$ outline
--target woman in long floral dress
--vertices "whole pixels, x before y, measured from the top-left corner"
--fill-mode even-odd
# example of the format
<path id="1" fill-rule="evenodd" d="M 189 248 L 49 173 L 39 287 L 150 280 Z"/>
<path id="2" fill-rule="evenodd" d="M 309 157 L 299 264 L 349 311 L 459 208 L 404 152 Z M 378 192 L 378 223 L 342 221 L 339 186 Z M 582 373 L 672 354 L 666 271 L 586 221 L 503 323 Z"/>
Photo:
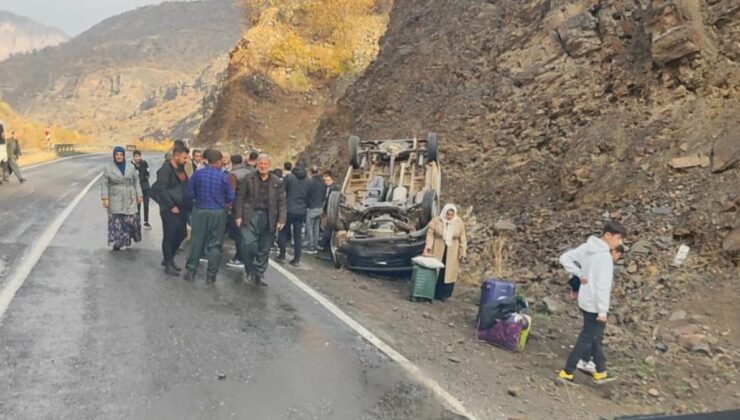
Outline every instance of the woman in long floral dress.
<path id="1" fill-rule="evenodd" d="M 141 239 L 141 226 L 139 218 L 137 205 L 143 201 L 143 195 L 137 170 L 132 164 L 126 164 L 125 149 L 119 146 L 113 150 L 113 161 L 104 168 L 101 191 L 103 207 L 108 210 L 108 244 L 113 246 L 113 250 L 117 251 L 124 247 L 131 247 L 132 240 L 138 243 Z"/>

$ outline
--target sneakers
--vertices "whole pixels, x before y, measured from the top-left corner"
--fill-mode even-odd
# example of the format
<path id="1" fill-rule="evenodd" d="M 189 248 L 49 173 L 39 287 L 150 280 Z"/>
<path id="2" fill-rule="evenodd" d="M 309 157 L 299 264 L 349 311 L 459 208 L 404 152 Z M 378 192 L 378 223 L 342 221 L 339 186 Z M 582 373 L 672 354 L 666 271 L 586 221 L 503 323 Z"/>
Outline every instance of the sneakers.
<path id="1" fill-rule="evenodd" d="M 180 275 L 180 273 L 174 269 L 171 265 L 165 265 L 164 270 L 165 274 L 169 275 L 170 276 L 176 277 Z"/>
<path id="2" fill-rule="evenodd" d="M 264 281 L 263 275 L 255 273 L 253 277 L 255 284 L 261 286 L 265 286 L 269 285 Z"/>
<path id="3" fill-rule="evenodd" d="M 232 268 L 244 269 L 244 265 L 242 262 L 235 259 L 230 259 L 226 264 L 227 267 Z"/>
<path id="4" fill-rule="evenodd" d="M 146 223 L 145 221 L 144 226 L 147 230 L 151 230 L 152 229 L 151 225 L 147 222 Z"/>
<path id="5" fill-rule="evenodd" d="M 317 250 L 312 248 L 308 248 L 308 249 L 303 250 L 303 253 L 308 254 L 316 254 L 317 252 Z"/>
<path id="6" fill-rule="evenodd" d="M 594 383 L 598 384 L 607 383 L 612 381 L 616 379 L 615 378 L 609 377 L 607 372 L 600 373 L 595 371 L 592 375 L 592 376 Z"/>
<path id="7" fill-rule="evenodd" d="M 206 279 L 206 284 L 214 284 L 216 281 L 216 275 L 208 275 Z"/>
<path id="8" fill-rule="evenodd" d="M 290 261 L 289 264 L 294 267 L 298 267 L 300 263 L 300 261 L 296 259 L 294 259 Z"/>
<path id="9" fill-rule="evenodd" d="M 560 370 L 558 377 L 559 380 L 563 382 L 569 383 L 573 383 L 574 379 L 574 374 L 569 374 L 564 370 Z"/>
<path id="10" fill-rule="evenodd" d="M 594 362 L 592 361 L 585 362 L 584 360 L 579 360 L 577 365 L 577 369 L 587 373 L 592 374 L 592 375 L 596 373 L 596 367 Z"/>
<path id="11" fill-rule="evenodd" d="M 281 252 L 276 256 L 276 260 L 280 262 L 284 262 L 286 259 L 286 255 L 284 251 L 282 252 Z"/>
<path id="12" fill-rule="evenodd" d="M 186 272 L 183 278 L 187 281 L 193 281 L 195 277 L 195 273 L 189 271 L 187 272 Z"/>

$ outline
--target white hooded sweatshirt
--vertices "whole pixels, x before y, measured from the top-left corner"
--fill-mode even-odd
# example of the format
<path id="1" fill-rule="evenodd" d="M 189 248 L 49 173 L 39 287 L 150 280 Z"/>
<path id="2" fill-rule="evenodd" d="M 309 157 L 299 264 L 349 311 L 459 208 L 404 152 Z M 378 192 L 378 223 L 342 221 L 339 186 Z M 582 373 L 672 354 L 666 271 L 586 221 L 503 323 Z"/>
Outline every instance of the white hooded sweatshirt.
<path id="1" fill-rule="evenodd" d="M 587 278 L 587 283 L 580 286 L 578 297 L 578 304 L 581 309 L 587 312 L 596 313 L 600 316 L 604 316 L 609 312 L 610 298 L 613 280 L 613 261 L 608 244 L 599 237 L 591 236 L 586 242 L 575 249 L 570 250 L 561 255 L 560 262 L 567 272 L 580 278 Z"/>

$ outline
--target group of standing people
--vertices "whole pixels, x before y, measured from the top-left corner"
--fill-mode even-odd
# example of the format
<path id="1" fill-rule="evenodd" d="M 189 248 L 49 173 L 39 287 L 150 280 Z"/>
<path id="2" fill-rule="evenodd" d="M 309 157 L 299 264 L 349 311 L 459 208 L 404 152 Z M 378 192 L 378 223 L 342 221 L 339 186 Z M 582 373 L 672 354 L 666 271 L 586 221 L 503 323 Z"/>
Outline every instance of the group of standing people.
<path id="1" fill-rule="evenodd" d="M 19 134 L 14 131 L 10 132 L 10 137 L 6 138 L 5 130 L 3 124 L 0 124 L 0 185 L 9 181 L 9 176 L 13 173 L 21 184 L 26 181 L 22 175 L 17 161 L 22 155 L 19 139 Z"/>
<path id="2" fill-rule="evenodd" d="M 226 155 L 215 149 L 191 152 L 183 142 L 177 141 L 157 172 L 155 184 L 149 185 L 149 165 L 136 150 L 131 161 L 126 160 L 125 150 L 120 147 L 114 149 L 112 162 L 103 171 L 102 194 L 103 207 L 108 210 L 108 242 L 116 251 L 141 240 L 141 208 L 143 204 L 144 227 L 149 228 L 149 198 L 155 200 L 159 205 L 163 229 L 162 249 L 164 273 L 171 276 L 182 276 L 192 282 L 201 262 L 207 262 L 206 282 L 216 282 L 226 236 L 235 241 L 236 253 L 226 264 L 230 267 L 243 268 L 248 278 L 260 285 L 265 285 L 264 275 L 268 266 L 270 251 L 277 238 L 278 260 L 284 260 L 288 244 L 292 240 L 294 248 L 293 265 L 298 265 L 302 255 L 304 223 L 308 238 L 306 252 L 313 253 L 329 243 L 330 233 L 321 234 L 320 222 L 329 193 L 338 189 L 329 170 L 320 175 L 318 168 L 312 167 L 310 177 L 304 166 L 298 163 L 280 176 L 275 172 L 268 155 L 251 152 L 246 158 L 240 155 Z M 190 228 L 190 249 L 184 268 L 175 264 L 175 256 L 188 235 Z"/>

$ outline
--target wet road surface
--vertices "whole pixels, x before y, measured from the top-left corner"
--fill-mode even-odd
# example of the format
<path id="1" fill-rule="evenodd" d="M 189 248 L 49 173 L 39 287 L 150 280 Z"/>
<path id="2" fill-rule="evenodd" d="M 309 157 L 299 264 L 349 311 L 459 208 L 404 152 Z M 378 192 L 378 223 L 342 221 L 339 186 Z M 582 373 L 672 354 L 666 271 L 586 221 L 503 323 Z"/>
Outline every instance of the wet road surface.
<path id="1" fill-rule="evenodd" d="M 161 231 L 156 204 L 152 204 L 151 220 L 154 230 L 144 232 L 144 240 L 129 250 L 113 253 L 106 245 L 106 220 L 97 185 L 85 196 L 60 229 L 9 306 L 0 324 L 0 417 L 19 419 L 143 418 L 148 419 L 449 419 L 460 418 L 443 408 L 426 388 L 407 377 L 403 370 L 273 269 L 268 270 L 266 289 L 243 283 L 239 270 L 222 269 L 214 286 L 204 284 L 204 265 L 194 284 L 162 274 L 160 249 Z M 92 156 L 56 163 L 27 171 L 28 183 L 0 185 L 0 291 L 4 288 L 15 267 L 52 220 L 95 177 L 108 157 Z"/>

